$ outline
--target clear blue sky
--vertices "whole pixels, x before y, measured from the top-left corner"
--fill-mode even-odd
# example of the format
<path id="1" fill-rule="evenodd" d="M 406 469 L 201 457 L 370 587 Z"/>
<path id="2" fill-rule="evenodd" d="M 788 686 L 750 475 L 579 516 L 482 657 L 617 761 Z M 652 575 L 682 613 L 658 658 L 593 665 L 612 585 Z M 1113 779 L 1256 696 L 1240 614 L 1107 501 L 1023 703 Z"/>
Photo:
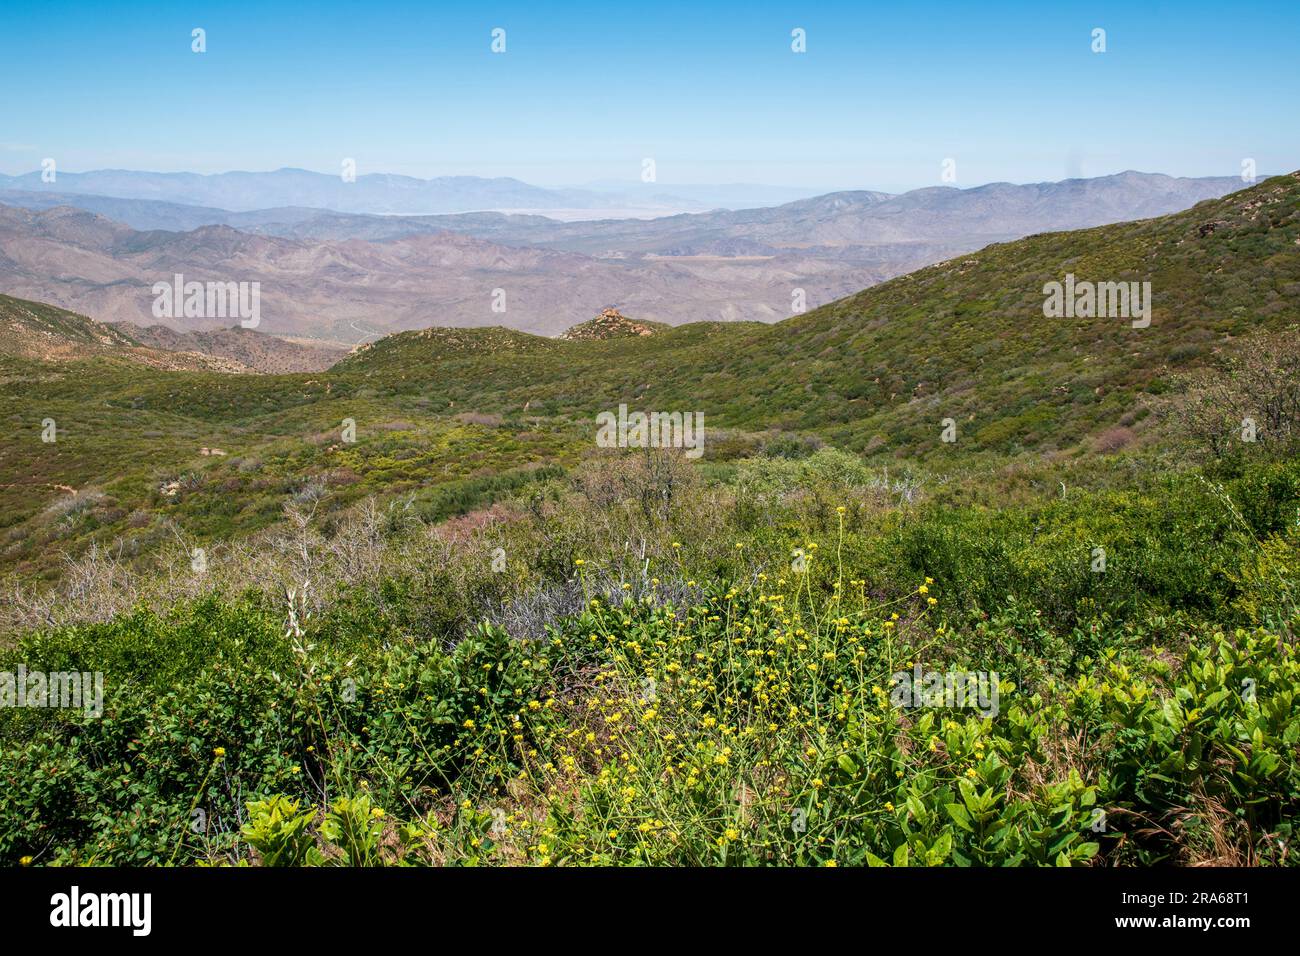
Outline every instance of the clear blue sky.
<path id="1" fill-rule="evenodd" d="M 804 186 L 897 188 L 936 184 L 944 157 L 957 161 L 957 185 L 1099 175 L 1129 168 L 1185 175 L 1236 175 L 1243 157 L 1256 158 L 1261 174 L 1300 168 L 1300 2 L 1042 3 L 768 3 L 574 3 L 553 10 L 550 3 L 308 3 L 60 3 L 8 0 L 0 20 L 0 173 L 29 172 L 50 155 L 62 171 L 115 168 L 209 172 L 294 166 L 336 173 L 343 157 L 355 157 L 359 173 L 507 175 L 544 185 L 639 177 L 642 157 L 654 157 L 660 183 L 758 182 Z M 192 54 L 190 30 L 206 28 L 208 52 Z M 489 51 L 493 27 L 506 29 L 507 53 Z M 790 31 L 807 30 L 807 53 L 792 54 Z M 1107 30 L 1107 53 L 1091 52 L 1093 27 Z"/>

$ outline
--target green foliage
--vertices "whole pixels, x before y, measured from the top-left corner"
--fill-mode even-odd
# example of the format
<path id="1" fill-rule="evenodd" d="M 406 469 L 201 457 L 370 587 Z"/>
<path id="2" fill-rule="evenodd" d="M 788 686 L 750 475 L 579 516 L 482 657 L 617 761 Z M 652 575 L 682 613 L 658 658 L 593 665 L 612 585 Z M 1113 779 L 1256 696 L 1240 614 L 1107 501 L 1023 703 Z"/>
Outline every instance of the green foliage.
<path id="1" fill-rule="evenodd" d="M 324 861 L 324 856 L 317 848 L 314 837 L 309 828 L 313 817 L 313 811 L 301 812 L 299 803 L 278 795 L 265 800 L 251 802 L 248 806 L 249 821 L 241 829 L 241 835 L 258 854 L 263 865 L 273 867 L 318 865 Z"/>
<path id="2" fill-rule="evenodd" d="M 56 573 L 62 556 L 109 544 L 134 570 L 173 537 L 232 551 L 291 512 L 282 552 L 248 555 L 239 585 L 175 601 L 115 604 L 119 573 L 68 575 L 82 623 L 23 628 L 0 653 L 0 668 L 104 673 L 105 713 L 0 707 L 0 861 L 65 864 L 466 865 L 1118 865 L 1162 862 L 1288 865 L 1300 787 L 1300 671 L 1295 650 L 1300 464 L 1271 454 L 1230 455 L 1195 473 L 1145 436 L 1137 399 L 1176 387 L 1165 366 L 1196 366 L 1231 338 L 1295 321 L 1299 185 L 1287 176 L 1172 217 L 1003 244 L 896 280 L 775 326 L 704 323 L 639 336 L 559 342 L 500 329 L 430 330 L 382 339 L 323 375 L 239 376 L 147 370 L 108 358 L 54 365 L 0 356 L 0 387 L 14 435 L 0 469 L 1 561 L 24 582 Z M 710 425 L 708 468 L 694 469 L 669 456 L 593 454 L 593 414 L 625 402 L 644 409 L 703 410 Z M 1150 277 L 1158 296 L 1150 329 L 1115 328 L 1112 320 L 1044 321 L 1041 286 L 1068 269 L 1083 277 Z M 994 709 L 895 705 L 893 682 L 909 670 L 997 675 Z M 490 517 L 436 529 L 430 524 L 499 502 Z M 59 442 L 41 443 L 38 423 L 58 419 Z M 957 422 L 958 442 L 939 441 L 940 419 Z M 355 445 L 338 434 L 345 417 L 358 422 Z M 354 504 L 385 498 L 360 522 Z"/>
<path id="3" fill-rule="evenodd" d="M 1145 399 L 1170 389 L 1169 366 L 1190 372 L 1260 332 L 1288 329 L 1300 318 L 1294 291 L 1299 288 L 1300 184 L 1293 173 L 1170 216 L 999 244 L 882 284 L 781 323 L 697 323 L 635 337 L 565 341 L 500 329 L 429 329 L 390 336 L 360 350 L 326 373 L 254 376 L 151 369 L 112 357 L 50 365 L 0 347 L 0 390 L 13 436 L 0 472 L 0 528 L 10 532 L 0 563 L 27 573 L 52 574 L 56 554 L 121 540 L 129 553 L 151 551 L 168 533 L 168 521 L 182 523 L 198 544 L 217 542 L 273 524 L 286 500 L 312 484 L 328 492 L 326 507 L 335 512 L 369 494 L 416 497 L 425 516 L 436 520 L 487 504 L 519 488 L 535 465 L 567 469 L 593 442 L 593 416 L 625 402 L 635 409 L 702 411 L 709 426 L 711 462 L 732 457 L 721 430 L 766 435 L 772 457 L 797 457 L 823 441 L 887 464 L 900 459 L 938 471 L 979 466 L 1002 457 L 1150 443 L 1139 427 Z M 1083 277 L 1148 279 L 1155 293 L 1153 324 L 1140 330 L 1111 318 L 1053 320 L 1042 317 L 1043 285 L 1068 271 Z M 59 443 L 40 442 L 40 422 L 48 416 L 59 422 Z M 63 486 L 99 496 L 71 512 Z M 357 444 L 340 443 L 343 419 L 358 423 Z M 958 426 L 955 444 L 939 440 L 945 418 Z M 222 448 L 225 458 L 200 456 L 199 446 Z M 59 312 L 12 299 L 19 310 Z"/>
<path id="4" fill-rule="evenodd" d="M 1066 865 L 1222 858 L 1281 863 L 1300 795 L 1300 662 L 1292 645 L 1269 632 L 1218 634 L 1199 626 L 1186 638 L 1181 665 L 1148 641 L 1159 621 L 1100 629 L 1084 657 L 1035 610 L 1012 604 L 966 630 L 937 622 L 929 584 L 882 605 L 842 568 L 813 561 L 802 574 L 743 586 L 707 585 L 689 602 L 591 597 L 582 613 L 559 619 L 543 640 L 521 641 L 485 624 L 447 650 L 416 642 L 328 645 L 324 624 L 297 639 L 271 628 L 257 605 L 206 601 L 160 622 L 139 614 L 112 625 L 137 636 L 161 627 L 189 634 L 220 626 L 245 634 L 210 661 L 189 660 L 169 676 L 170 690 L 111 695 L 102 720 L 62 712 L 10 726 L 0 769 L 0 795 L 0 855 L 69 863 L 261 862 L 266 865 L 374 865 L 443 863 L 813 865 Z M 990 712 L 945 708 L 900 709 L 891 698 L 892 677 L 916 664 L 941 671 L 994 671 L 1001 703 Z M 59 649 L 107 629 L 45 636 L 20 650 Z M 348 795 L 319 805 L 321 788 Z"/>

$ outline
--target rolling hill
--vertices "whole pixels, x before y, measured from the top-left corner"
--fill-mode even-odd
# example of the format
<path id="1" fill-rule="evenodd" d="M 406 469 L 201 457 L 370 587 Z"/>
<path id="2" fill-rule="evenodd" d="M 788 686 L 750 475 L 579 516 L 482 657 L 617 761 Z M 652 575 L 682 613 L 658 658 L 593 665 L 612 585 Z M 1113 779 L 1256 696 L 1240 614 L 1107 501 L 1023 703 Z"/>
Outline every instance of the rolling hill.
<path id="1" fill-rule="evenodd" d="M 594 415 L 626 404 L 633 410 L 703 412 L 708 433 L 705 462 L 724 462 L 780 431 L 815 437 L 883 464 L 920 464 L 939 471 L 1052 455 L 1088 457 L 1145 440 L 1147 403 L 1171 388 L 1173 374 L 1209 363 L 1222 351 L 1249 348 L 1253 336 L 1300 324 L 1300 176 L 1298 172 L 1170 216 L 1073 232 L 1036 235 L 934 265 L 777 324 L 698 322 L 645 334 L 555 339 L 504 328 L 434 328 L 396 334 L 363 346 L 324 373 L 249 376 L 149 368 L 125 342 L 89 343 L 61 365 L 34 358 L 14 333 L 0 358 L 0 388 L 10 433 L 0 465 L 0 565 L 45 570 L 60 548 L 75 552 L 93 541 L 125 540 L 137 552 L 166 537 L 176 522 L 198 539 L 227 541 L 278 520 L 283 503 L 317 488 L 338 508 L 367 495 L 404 496 L 424 515 L 447 516 L 509 494 L 594 452 Z M 1153 309 L 1149 327 L 1135 328 L 1124 318 L 1045 318 L 1043 286 L 1071 272 L 1082 280 L 1151 282 Z M 38 440 L 40 422 L 50 416 L 60 423 L 56 446 Z M 357 442 L 341 441 L 341 422 L 355 423 Z M 955 426 L 955 442 L 940 438 L 947 419 Z M 39 313 L 44 307 L 18 302 L 12 308 Z M 74 489 L 77 509 L 59 502 Z"/>
<path id="2" fill-rule="evenodd" d="M 155 369 L 204 371 L 243 372 L 248 370 L 244 364 L 219 357 L 157 347 L 116 326 L 97 322 L 84 316 L 51 306 L 0 295 L 0 354 L 45 363 L 61 364 L 103 359 L 136 363 Z"/>
<path id="3" fill-rule="evenodd" d="M 426 356 L 424 338 L 399 334 L 356 352 L 334 369 L 341 379 L 415 390 L 486 409 L 507 409 L 528 402 L 556 414 L 584 415 L 628 401 L 650 408 L 702 410 L 721 426 L 815 430 L 855 448 L 908 456 L 939 451 L 939 420 L 954 418 L 972 447 L 997 450 L 1068 448 L 1098 429 L 1131 425 L 1142 413 L 1140 396 L 1158 392 L 1171 370 L 1193 366 L 1245 336 L 1300 322 L 1300 180 L 1293 174 L 1171 216 L 1080 231 L 1037 235 L 932 266 L 772 326 L 691 324 L 649 338 L 586 344 L 561 353 L 540 346 L 497 367 L 490 353 L 470 348 L 464 356 Z M 1154 308 L 1150 327 L 1137 329 L 1121 318 L 1045 319 L 1043 285 L 1069 273 L 1094 281 L 1150 281 Z"/>
<path id="4" fill-rule="evenodd" d="M 293 341 L 236 325 L 230 328 L 207 331 L 178 332 L 166 326 L 156 325 L 144 327 L 131 326 L 129 334 L 141 344 L 171 352 L 196 354 L 229 361 L 249 370 L 265 373 L 314 372 L 327 369 L 347 354 L 346 350 L 306 341 Z"/>

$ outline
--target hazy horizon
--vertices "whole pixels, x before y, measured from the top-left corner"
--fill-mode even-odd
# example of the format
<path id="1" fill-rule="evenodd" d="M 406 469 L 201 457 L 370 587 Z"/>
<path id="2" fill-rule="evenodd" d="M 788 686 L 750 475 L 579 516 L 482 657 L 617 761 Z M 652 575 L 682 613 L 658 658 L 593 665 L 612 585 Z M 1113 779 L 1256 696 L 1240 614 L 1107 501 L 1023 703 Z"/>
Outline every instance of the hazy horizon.
<path id="1" fill-rule="evenodd" d="M 675 189 L 696 192 L 681 198 L 698 199 L 702 190 L 744 190 L 782 192 L 790 195 L 765 201 L 760 205 L 772 205 L 840 192 L 879 192 L 901 194 L 920 189 L 935 188 L 976 189 L 996 185 L 1032 185 L 1064 182 L 1073 179 L 1102 179 L 1129 173 L 1185 179 L 1203 179 L 1240 176 L 1241 170 L 1204 176 L 1183 176 L 1158 170 L 1125 168 L 1089 176 L 1063 177 L 1053 180 L 1033 180 L 1019 181 L 1004 179 L 967 183 L 935 183 L 923 186 L 894 186 L 870 184 L 849 184 L 827 187 L 759 182 L 731 181 L 713 183 L 660 181 L 645 183 L 635 180 L 622 181 L 609 179 L 551 184 L 535 183 L 509 176 L 492 177 L 469 174 L 423 177 L 412 177 L 383 170 L 358 174 L 357 178 L 403 177 L 425 182 L 447 179 L 512 180 L 527 185 L 555 191 L 578 190 L 596 193 L 630 191 L 668 195 Z M 304 173 L 333 178 L 334 173 L 290 164 L 270 169 L 232 169 L 203 173 L 190 170 L 170 170 L 111 168 L 76 170 L 59 169 L 58 174 L 65 177 L 103 173 L 122 173 L 134 175 L 181 176 L 189 175 L 212 178 L 230 175 L 256 176 L 287 172 Z M 53 193 L 79 191 L 68 189 L 67 179 L 39 184 L 38 190 Z M 628 218 L 649 218 L 677 214 L 671 210 L 651 213 L 643 211 Z M 5 173 L 0 175 L 14 177 L 41 176 L 40 168 L 18 173 Z M 1255 180 L 1281 174 L 1286 170 L 1256 170 Z M 375 215 L 421 215 L 417 213 L 380 212 Z M 637 206 L 622 210 L 616 205 L 609 210 L 635 213 Z M 187 204 L 181 201 L 159 197 L 159 201 Z"/>

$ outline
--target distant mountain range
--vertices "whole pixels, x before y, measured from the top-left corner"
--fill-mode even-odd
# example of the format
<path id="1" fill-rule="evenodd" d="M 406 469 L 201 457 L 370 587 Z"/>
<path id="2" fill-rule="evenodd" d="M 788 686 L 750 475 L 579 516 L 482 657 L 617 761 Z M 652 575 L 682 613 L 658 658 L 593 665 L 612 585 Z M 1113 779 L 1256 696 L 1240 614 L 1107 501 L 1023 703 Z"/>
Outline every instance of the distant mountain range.
<path id="1" fill-rule="evenodd" d="M 693 214 L 558 222 L 544 215 L 498 213 L 492 202 L 510 197 L 519 209 L 548 195 L 551 199 L 535 208 L 556 208 L 583 198 L 540 189 L 512 180 L 453 179 L 408 181 L 425 185 L 410 196 L 452 189 L 464 210 L 433 215 L 357 213 L 328 200 L 347 185 L 313 173 L 303 174 L 329 183 L 319 192 L 295 188 L 298 178 L 291 175 L 277 191 L 279 173 L 222 175 L 255 177 L 256 187 L 238 196 L 228 196 L 240 181 L 180 174 L 113 173 L 61 174 L 56 184 L 41 184 L 38 175 L 0 178 L 0 203 L 38 209 L 69 205 L 104 215 L 137 229 L 187 231 L 207 225 L 225 225 L 242 230 L 302 239 L 389 239 L 451 230 L 506 243 L 540 245 L 598 255 L 607 250 L 676 255 L 771 254 L 774 248 L 878 246 L 893 242 L 952 241 L 955 229 L 995 241 L 1026 234 L 1026 230 L 1080 227 L 1161 215 L 1244 187 L 1238 177 L 1181 178 L 1130 171 L 1105 177 L 1023 185 L 997 183 L 966 189 L 931 187 L 896 195 L 877 191 L 841 191 L 752 208 L 717 208 Z M 199 181 L 205 188 L 186 192 L 172 175 Z M 130 177 L 161 177 L 150 189 L 129 189 L 144 184 Z M 211 196 L 212 202 L 176 198 L 172 193 Z M 608 207 L 611 197 L 591 195 L 584 198 Z M 619 201 L 654 201 L 647 193 L 634 200 L 622 195 Z M 525 192 L 511 194 L 506 183 L 516 183 Z M 254 192 L 265 201 L 248 206 Z M 407 177 L 372 177 L 387 182 Z"/>
<path id="2" fill-rule="evenodd" d="M 698 323 L 605 341 L 557 341 L 492 330 L 426 330 L 396 334 L 359 349 L 331 369 L 329 376 L 375 393 L 388 387 L 421 397 L 432 406 L 504 414 L 526 406 L 579 420 L 624 402 L 637 409 L 698 409 L 718 428 L 812 430 L 834 445 L 907 460 L 954 455 L 941 436 L 941 421 L 950 417 L 959 429 L 962 452 L 1093 449 L 1111 429 L 1134 434 L 1161 425 L 1148 401 L 1170 389 L 1177 374 L 1217 362 L 1224 353 L 1251 354 L 1262 346 L 1253 335 L 1295 330 L 1300 318 L 1300 171 L 1172 215 L 1081 230 L 1042 233 L 941 262 L 776 324 Z M 1150 325 L 1139 327 L 1119 315 L 1044 316 L 1044 282 L 1073 272 L 1096 279 L 1150 282 Z"/>
<path id="3" fill-rule="evenodd" d="M 378 242 L 299 240 L 241 232 L 225 226 L 208 226 L 189 232 L 137 231 L 98 215 L 65 207 L 36 211 L 0 205 L 0 291 L 44 301 L 103 320 L 155 325 L 153 285 L 181 273 L 187 281 L 260 283 L 261 331 L 354 346 L 392 331 L 436 325 L 475 326 L 501 324 L 553 335 L 610 305 L 675 324 L 700 317 L 777 320 L 790 312 L 791 288 L 805 282 L 812 302 L 827 300 L 882 279 L 883 271 L 788 256 L 758 263 L 614 262 L 562 251 L 502 245 L 447 231 Z M 228 328 L 229 317 L 160 320 L 184 330 Z"/>
<path id="4" fill-rule="evenodd" d="M 766 208 L 671 216 L 648 221 L 624 220 L 556 224 L 544 218 L 485 213 L 360 223 L 326 216 L 305 217 L 294 223 L 262 224 L 254 228 L 302 237 L 388 238 L 423 228 L 461 231 L 502 243 L 536 245 L 596 255 L 615 249 L 619 254 L 694 255 L 772 255 L 783 250 L 878 262 L 911 245 L 934 244 L 963 251 L 1037 232 L 1086 227 L 1164 215 L 1245 187 L 1239 177 L 1180 178 L 1131 171 L 1105 177 L 1023 185 L 998 183 L 966 189 L 931 187 L 897 195 L 868 191 L 837 192 Z"/>
<path id="5" fill-rule="evenodd" d="M 263 331 L 351 346 L 403 328 L 500 325 L 552 336 L 612 305 L 639 319 L 674 324 L 697 320 L 778 320 L 798 311 L 799 300 L 809 309 L 884 280 L 994 243 L 1041 232 L 1098 225 L 1174 212 L 1243 187 L 1238 178 L 1187 179 L 1131 172 L 1096 179 L 1025 185 L 995 184 L 970 189 L 932 188 L 896 195 L 866 191 L 833 193 L 766 208 L 568 223 L 541 216 L 483 212 L 436 216 L 379 216 L 282 204 L 302 197 L 288 190 L 274 207 L 241 211 L 160 200 L 20 189 L 0 192 L 0 234 L 0 291 L 52 303 L 108 321 L 156 325 L 151 287 L 180 273 L 190 280 L 261 283 Z M 229 319 L 162 319 L 179 330 L 229 328 Z"/>
<path id="6" fill-rule="evenodd" d="M 151 200 L 191 206 L 212 207 L 224 212 L 243 212 L 288 206 L 376 214 L 440 214 L 488 210 L 627 210 L 649 215 L 724 207 L 734 208 L 784 202 L 814 194 L 815 190 L 743 184 L 662 186 L 652 183 L 601 183 L 585 188 L 544 188 L 506 177 L 490 178 L 459 176 L 426 179 L 390 174 L 364 174 L 346 182 L 342 175 L 285 168 L 269 172 L 230 172 L 210 175 L 119 170 L 99 170 L 81 173 L 58 172 L 54 183 L 44 183 L 40 172 L 0 177 L 0 190 L 47 194 L 89 195 L 126 200 Z"/>
<path id="7" fill-rule="evenodd" d="M 1077 231 L 1044 233 L 954 258 L 775 324 L 699 322 L 671 329 L 610 309 L 552 339 L 501 328 L 425 328 L 383 337 L 356 349 L 324 373 L 255 384 L 204 378 L 201 387 L 178 388 L 176 379 L 121 377 L 133 401 L 143 394 L 169 415 L 266 414 L 273 408 L 297 407 L 309 393 L 322 400 L 414 394 L 424 406 L 474 414 L 505 414 L 529 407 L 577 419 L 627 400 L 658 408 L 699 408 L 724 428 L 813 430 L 838 444 L 879 454 L 943 453 L 937 423 L 946 416 L 961 424 L 963 442 L 984 449 L 1087 447 L 1109 429 L 1145 429 L 1143 396 L 1162 393 L 1172 374 L 1215 361 L 1221 350 L 1251 349 L 1254 334 L 1293 329 L 1300 313 L 1300 171 L 1173 215 Z M 277 340 L 245 329 L 181 335 L 156 328 L 129 331 L 43 305 L 0 296 L 0 356 L 60 363 L 112 357 L 164 369 L 208 369 L 229 358 L 230 340 L 243 338 L 245 354 Z M 1153 291 L 1151 325 L 1137 329 L 1123 317 L 1044 318 L 1042 282 L 1082 267 L 1089 274 L 1150 281 Z M 80 384 L 94 410 L 104 405 L 98 379 Z M 251 440 L 254 428 L 221 437 L 223 448 Z M 129 244 L 145 234 L 109 225 L 110 234 Z M 72 222 L 97 217 L 61 211 Z M 259 236 L 234 241 L 285 242 Z"/>
<path id="8" fill-rule="evenodd" d="M 7 442 L 0 457 L 0 512 L 10 516 L 0 566 L 18 567 L 71 538 L 58 501 L 101 501 L 90 528 L 116 538 L 136 529 L 131 516 L 162 504 L 189 529 L 211 519 L 224 539 L 259 528 L 308 477 L 348 504 L 372 493 L 428 493 L 462 510 L 483 500 L 470 493 L 503 476 L 514 489 L 540 464 L 563 466 L 590 448 L 592 415 L 626 404 L 633 409 L 699 411 L 722 441 L 749 441 L 773 430 L 806 434 L 888 465 L 929 461 L 944 470 L 989 455 L 1032 453 L 1087 468 L 1087 455 L 1159 439 L 1172 425 L 1152 405 L 1176 387 L 1178 375 L 1268 347 L 1259 334 L 1293 333 L 1300 318 L 1300 173 L 1293 173 L 1173 215 L 1083 230 L 1039 234 L 939 263 L 775 324 L 702 322 L 661 329 L 634 312 L 605 312 L 559 339 L 502 328 L 426 328 L 387 336 L 358 348 L 326 371 L 269 376 L 211 374 L 225 358 L 146 347 L 133 334 L 43 304 L 0 297 L 0 391 L 11 432 L 33 440 Z M 136 232 L 86 213 L 66 210 L 22 214 L 57 219 L 42 226 L 87 249 L 101 244 L 121 255 L 160 255 L 174 243 L 229 244 L 225 257 L 283 249 L 287 256 L 330 257 L 342 246 L 412 250 L 437 237 L 321 245 L 244 235 L 220 226 L 185 234 Z M 1121 315 L 1044 316 L 1043 282 L 1069 274 L 1151 284 L 1150 325 L 1138 328 Z M 355 414 L 381 443 L 342 453 L 333 438 L 342 419 Z M 34 437 L 45 416 L 56 417 L 62 438 L 56 453 Z M 991 473 L 1012 478 L 1016 495 L 1036 493 L 1022 471 L 998 466 Z M 68 253 L 61 267 L 92 271 L 102 260 Z M 165 491 L 187 473 L 202 476 L 187 497 Z M 225 330 L 257 347 L 276 341 L 255 331 Z M 959 430 L 956 450 L 941 435 L 945 419 Z M 206 334 L 173 339 L 195 346 L 214 340 Z M 583 423 L 580 447 L 562 437 Z M 525 250 L 538 258 L 573 255 L 546 250 Z"/>

